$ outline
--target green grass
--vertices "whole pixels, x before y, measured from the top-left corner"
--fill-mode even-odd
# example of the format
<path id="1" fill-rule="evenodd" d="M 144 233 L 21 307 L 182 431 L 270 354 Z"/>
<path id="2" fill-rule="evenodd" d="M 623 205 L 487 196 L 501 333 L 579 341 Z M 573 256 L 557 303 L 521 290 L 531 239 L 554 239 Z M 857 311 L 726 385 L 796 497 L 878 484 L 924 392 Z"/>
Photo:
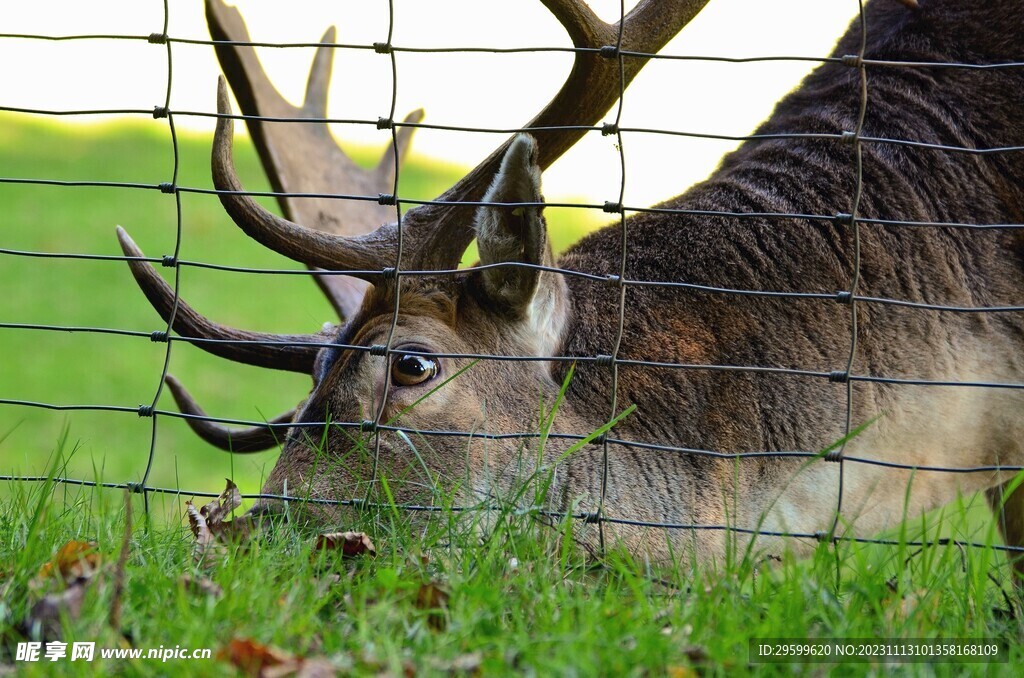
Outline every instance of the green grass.
<path id="1" fill-rule="evenodd" d="M 346 527 L 368 531 L 377 547 L 377 555 L 346 560 L 312 549 L 314 535 L 289 525 L 279 526 L 269 537 L 230 554 L 208 571 L 193 563 L 188 530 L 138 527 L 140 502 L 135 503 L 121 624 L 115 634 L 107 622 L 114 590 L 112 570 L 124 535 L 124 510 L 120 493 L 37 484 L 16 486 L 11 500 L 0 505 L 1 563 L 0 633 L 10 649 L 35 598 L 29 583 L 62 543 L 70 539 L 96 541 L 106 566 L 87 589 L 81 617 L 64 620 L 62 637 L 115 648 L 126 636 L 134 647 L 224 648 L 232 639 L 252 639 L 296 655 L 319 657 L 355 674 L 448 675 L 454 662 L 478 663 L 483 675 L 731 675 L 753 671 L 771 674 L 819 672 L 830 665 L 750 665 L 747 644 L 750 638 L 1009 638 L 1009 664 L 940 664 L 902 667 L 909 675 L 1013 674 L 1024 653 L 1018 643 L 1022 624 L 988 574 L 1006 575 L 1001 554 L 984 547 L 964 554 L 953 545 L 917 550 L 904 542 L 938 535 L 935 525 L 915 523 L 894 534 L 901 546 L 840 544 L 841 584 L 836 591 L 836 557 L 826 544 L 810 558 L 763 561 L 739 553 L 712 573 L 651 566 L 615 551 L 599 563 L 587 559 L 566 537 L 581 526 L 567 522 L 543 529 L 527 511 L 497 510 L 487 515 L 436 514 L 411 524 L 407 514 L 387 508 L 367 510 Z M 96 662 L 89 664 L 61 662 L 61 674 L 96 675 L 114 670 L 133 675 L 233 675 L 226 662 L 193 660 Z M 991 543 L 993 531 L 977 534 L 964 504 L 947 510 L 942 525 Z M 218 597 L 187 591 L 178 582 L 183 574 L 211 577 L 224 592 Z M 451 594 L 446 604 L 428 610 L 416 602 L 419 588 L 433 581 Z M 850 664 L 842 674 L 867 675 L 884 670 L 878 665 Z M 19 663 L 21 675 L 46 675 L 50 666 Z M 485 519 L 493 527 L 483 539 L 466 524 Z M 156 497 L 172 511 L 183 497 Z"/>
<path id="2" fill-rule="evenodd" d="M 324 656 L 339 669 L 359 674 L 446 675 L 459 660 L 487 675 L 729 675 L 750 672 L 819 674 L 830 666 L 750 665 L 746 643 L 757 637 L 832 638 L 996 637 L 1010 641 L 1010 664 L 904 666 L 909 675 L 1010 674 L 1023 659 L 1019 611 L 1003 555 L 988 547 L 962 551 L 952 544 L 916 549 L 906 542 L 951 535 L 985 544 L 999 543 L 982 501 L 974 496 L 889 534 L 898 546 L 839 544 L 839 589 L 834 549 L 823 544 L 811 558 L 763 561 L 741 549 L 712 572 L 662 568 L 617 552 L 596 563 L 575 548 L 571 531 L 591 528 L 570 522 L 545 528 L 526 510 L 412 517 L 390 507 L 366 510 L 342 529 L 364 529 L 376 543 L 378 555 L 346 561 L 312 552 L 313 534 L 288 524 L 206 573 L 224 590 L 220 598 L 188 592 L 177 583 L 181 575 L 205 573 L 192 560 L 192 538 L 183 521 L 185 494 L 151 494 L 151 520 L 145 522 L 136 496 L 121 622 L 116 632 L 106 623 L 114 590 L 112 572 L 125 530 L 122 492 L 46 483 L 3 483 L 0 494 L 0 675 L 35 599 L 29 582 L 67 540 L 96 541 L 107 565 L 86 590 L 83 613 L 62 623 L 63 637 L 115 647 L 126 636 L 135 647 L 223 648 L 232 639 L 251 638 L 298 655 Z M 0 397 L 54 403 L 135 405 L 151 402 L 167 347 L 139 338 L 0 329 Z M 0 247 L 35 251 L 118 254 L 113 225 L 123 224 L 149 255 L 169 254 L 174 244 L 174 200 L 157 192 L 0 184 L 4 224 Z M 57 412 L 0 404 L 0 473 L 50 474 L 113 482 L 140 480 L 147 459 L 152 421 L 123 413 Z M 150 330 L 162 328 L 122 262 L 85 262 L 0 255 L 0 321 Z M 2 176 L 152 182 L 169 180 L 171 158 L 164 124 L 68 129 L 3 115 L 0 119 Z M 293 332 L 312 331 L 333 317 L 311 281 L 303 276 L 253 276 L 191 269 L 182 272 L 182 297 L 217 320 L 245 328 Z M 248 419 L 269 417 L 292 406 L 309 391 L 307 378 L 232 364 L 174 343 L 170 365 L 212 414 Z M 234 478 L 244 492 L 255 492 L 274 462 L 275 452 L 234 458 L 201 444 L 181 421 L 159 419 L 152 484 L 191 490 L 221 491 L 224 477 Z M 299 268 L 251 242 L 228 222 L 215 197 L 184 195 L 183 258 L 254 267 Z M 61 674 L 234 675 L 226 662 L 141 661 L 130 663 L 59 664 Z M 460 170 L 414 159 L 403 172 L 402 195 L 432 198 L 458 177 Z M 182 137 L 180 185 L 208 186 L 208 138 Z M 595 224 L 567 210 L 550 210 L 553 241 L 561 248 Z M 417 607 L 416 592 L 430 580 L 443 583 L 451 597 L 440 612 Z M 266 189 L 252 147 L 239 143 L 239 170 L 248 189 Z M 850 665 L 842 673 L 877 674 L 893 667 Z M 55 673 L 54 666 L 18 664 L 24 675 Z M 482 540 L 471 524 L 484 520 L 493 527 Z M 356 149 L 361 161 L 377 154 Z M 166 394 L 159 405 L 174 409 Z"/>

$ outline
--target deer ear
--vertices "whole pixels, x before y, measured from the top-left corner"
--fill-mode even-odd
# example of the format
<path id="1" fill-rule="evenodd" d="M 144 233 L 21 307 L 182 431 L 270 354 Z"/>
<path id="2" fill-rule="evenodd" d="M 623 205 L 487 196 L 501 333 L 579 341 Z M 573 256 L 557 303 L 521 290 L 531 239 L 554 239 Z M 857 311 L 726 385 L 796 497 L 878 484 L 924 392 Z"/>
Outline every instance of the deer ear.
<path id="1" fill-rule="evenodd" d="M 478 208 L 475 224 L 481 265 L 485 266 L 510 262 L 540 264 L 549 259 L 546 230 L 541 206 L 516 206 L 515 203 L 540 203 L 543 199 L 541 195 L 541 171 L 536 163 L 537 145 L 532 135 L 520 134 L 512 142 L 505 154 L 498 172 L 482 201 L 490 203 L 513 203 L 509 206 L 488 206 Z M 501 309 L 521 313 L 534 297 L 538 282 L 538 270 L 525 267 L 507 266 L 481 270 L 481 279 L 486 297 Z"/>
<path id="2" fill-rule="evenodd" d="M 507 206 L 485 206 L 478 209 L 475 222 L 481 266 L 512 263 L 552 266 L 554 261 L 548 241 L 542 203 L 540 168 L 537 163 L 538 151 L 536 139 L 527 134 L 519 134 L 510 145 L 503 158 L 498 172 L 483 199 L 487 203 L 512 203 Z M 561 275 L 526 266 L 498 266 L 479 271 L 479 280 L 484 296 L 497 312 L 509 314 L 529 322 L 532 335 L 539 338 L 538 352 L 553 352 L 565 323 L 568 293 Z M 520 203 L 536 203 L 526 207 Z"/>

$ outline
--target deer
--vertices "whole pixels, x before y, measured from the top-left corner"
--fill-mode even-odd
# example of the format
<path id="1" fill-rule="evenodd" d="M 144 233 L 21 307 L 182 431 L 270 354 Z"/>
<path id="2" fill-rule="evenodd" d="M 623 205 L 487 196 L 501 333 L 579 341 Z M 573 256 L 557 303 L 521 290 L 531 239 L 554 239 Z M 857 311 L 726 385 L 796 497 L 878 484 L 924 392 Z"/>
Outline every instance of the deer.
<path id="1" fill-rule="evenodd" d="M 317 50 L 302 107 L 285 102 L 263 72 L 237 9 L 207 0 L 211 32 L 218 55 L 274 189 L 284 216 L 265 210 L 243 188 L 232 161 L 233 123 L 226 81 L 221 78 L 211 162 L 214 186 L 230 219 L 257 242 L 308 267 L 341 320 L 309 334 L 277 335 L 225 327 L 180 301 L 123 229 L 117 233 L 134 277 L 156 310 L 184 340 L 228 360 L 312 375 L 312 390 L 295 409 L 261 425 L 239 428 L 212 421 L 180 382 L 168 375 L 167 385 L 191 428 L 213 446 L 241 454 L 281 446 L 279 457 L 249 515 L 267 519 L 284 512 L 283 494 L 308 498 L 288 508 L 291 520 L 341 524 L 359 498 L 379 496 L 382 477 L 397 503 L 432 506 L 446 490 L 461 505 L 507 498 L 529 474 L 548 473 L 543 509 L 579 517 L 572 538 L 592 552 L 612 544 L 657 560 L 720 563 L 733 543 L 753 544 L 766 555 L 813 550 L 812 535 L 869 536 L 970 493 L 985 492 L 1007 545 L 1024 547 L 1024 493 L 1012 481 L 1023 460 L 1024 315 L 1010 309 L 1024 290 L 1021 231 L 1003 227 L 1024 222 L 1024 154 L 986 150 L 1024 145 L 1024 70 L 894 66 L 892 62 L 993 64 L 1018 60 L 1024 2 L 870 0 L 834 52 L 777 105 L 769 118 L 706 179 L 654 208 L 620 215 L 554 258 L 547 236 L 541 180 L 543 170 L 600 122 L 641 67 L 702 9 L 707 0 L 642 0 L 616 24 L 606 23 L 580 0 L 542 0 L 579 49 L 567 81 L 542 111 L 438 199 L 397 214 L 393 178 L 423 111 L 394 127 L 393 142 L 377 169 L 361 170 L 339 149 L 324 124 L 331 48 Z M 460 258 L 475 238 L 480 263 L 459 269 Z M 378 196 L 379 200 L 333 200 L 325 195 Z"/>

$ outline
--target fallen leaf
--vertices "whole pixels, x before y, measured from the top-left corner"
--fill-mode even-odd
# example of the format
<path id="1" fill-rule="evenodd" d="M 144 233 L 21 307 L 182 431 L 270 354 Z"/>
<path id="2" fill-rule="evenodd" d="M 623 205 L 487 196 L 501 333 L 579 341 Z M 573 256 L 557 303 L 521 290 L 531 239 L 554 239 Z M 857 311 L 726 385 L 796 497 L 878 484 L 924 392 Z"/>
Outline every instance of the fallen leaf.
<path id="1" fill-rule="evenodd" d="M 186 501 L 186 509 L 191 530 L 196 540 L 193 546 L 193 557 L 195 561 L 209 567 L 221 560 L 226 553 L 225 543 L 243 543 L 248 539 L 252 526 L 251 518 L 244 517 L 233 520 L 225 520 L 241 503 L 241 496 L 237 487 L 230 479 L 226 479 L 226 488 L 218 497 L 197 510 L 191 501 Z"/>
<path id="2" fill-rule="evenodd" d="M 90 578 L 99 568 L 102 560 L 95 542 L 86 542 L 71 540 L 64 544 L 47 563 L 42 566 L 36 576 L 30 584 L 30 588 L 38 589 L 54 579 L 58 574 L 66 584 L 80 578 Z"/>
<path id="3" fill-rule="evenodd" d="M 190 500 L 185 503 L 191 529 L 195 537 L 195 542 L 193 546 L 193 560 L 205 566 L 210 567 L 225 555 L 226 550 L 210 529 L 206 519 L 195 507 Z"/>
<path id="4" fill-rule="evenodd" d="M 223 588 L 210 579 L 205 577 L 198 577 L 186 574 L 178 578 L 178 584 L 188 592 L 195 594 L 218 598 L 223 595 Z"/>
<path id="5" fill-rule="evenodd" d="M 348 531 L 348 532 L 327 533 L 319 535 L 313 549 L 314 554 L 319 551 L 341 551 L 342 558 L 352 558 L 364 555 L 372 556 L 376 554 L 375 546 L 365 533 Z"/>
<path id="6" fill-rule="evenodd" d="M 246 675 L 256 678 L 329 678 L 337 675 L 337 670 L 329 660 L 321 657 L 304 658 L 293 655 L 250 639 L 234 639 L 218 652 L 218 659 L 228 661 Z"/>
<path id="7" fill-rule="evenodd" d="M 429 626 L 435 630 L 444 630 L 447 623 L 446 614 L 450 593 L 442 583 L 435 581 L 430 581 L 421 585 L 418 589 L 414 603 L 416 608 L 427 612 L 427 621 Z"/>
<path id="8" fill-rule="evenodd" d="M 217 498 L 203 506 L 200 510 L 201 514 L 211 526 L 216 526 L 224 522 L 225 518 L 229 517 L 234 509 L 238 508 L 241 504 L 241 495 L 236 485 L 230 479 L 226 479 L 226 488 Z"/>
<path id="9" fill-rule="evenodd" d="M 226 660 L 248 676 L 263 676 L 265 670 L 282 665 L 296 665 L 294 670 L 298 670 L 296 657 L 248 638 L 240 639 L 231 639 L 227 646 L 219 651 L 217 657 L 221 660 Z"/>
<path id="10" fill-rule="evenodd" d="M 27 637 L 45 640 L 52 640 L 61 638 L 61 631 L 62 619 L 76 619 L 80 616 L 86 589 L 91 581 L 91 577 L 79 577 L 71 582 L 63 591 L 46 595 L 33 605 L 22 625 L 22 629 Z"/>
<path id="11" fill-rule="evenodd" d="M 678 666 L 675 665 L 666 667 L 666 675 L 670 678 L 695 678 L 699 675 L 695 670 L 687 666 Z"/>

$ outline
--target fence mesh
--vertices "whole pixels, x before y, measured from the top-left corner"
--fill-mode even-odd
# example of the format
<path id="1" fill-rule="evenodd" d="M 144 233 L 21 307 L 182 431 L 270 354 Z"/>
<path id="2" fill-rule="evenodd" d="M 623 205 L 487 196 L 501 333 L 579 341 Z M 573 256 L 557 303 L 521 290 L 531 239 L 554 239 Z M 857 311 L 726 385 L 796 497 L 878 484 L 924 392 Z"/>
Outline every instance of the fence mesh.
<path id="1" fill-rule="evenodd" d="M 338 426 L 373 435 L 374 480 L 378 474 L 381 431 L 400 431 L 426 436 L 460 436 L 481 439 L 546 438 L 593 442 L 601 446 L 601 489 L 595 510 L 570 514 L 541 510 L 544 515 L 597 524 L 603 549 L 605 525 L 612 524 L 679 530 L 704 530 L 808 540 L 918 546 L 951 544 L 1023 553 L 1024 546 L 983 544 L 955 538 L 902 541 L 840 534 L 845 468 L 852 463 L 909 471 L 962 474 L 1022 471 L 1024 466 L 994 465 L 951 467 L 899 463 L 846 454 L 846 443 L 854 430 L 853 403 L 857 383 L 889 384 L 907 388 L 970 388 L 1022 390 L 1024 383 L 929 380 L 852 372 L 858 349 L 858 309 L 865 305 L 901 306 L 924 313 L 993 314 L 1023 312 L 1024 306 L 966 307 L 860 295 L 861 223 L 911 229 L 946 228 L 978 231 L 1023 229 L 1024 224 L 927 222 L 863 217 L 859 212 L 863 188 L 862 149 L 867 145 L 909 146 L 937 153 L 991 155 L 1024 152 L 1024 146 L 974 148 L 864 135 L 864 122 L 870 102 L 869 74 L 876 69 L 961 69 L 965 71 L 1024 68 L 1024 62 L 970 63 L 879 60 L 866 58 L 867 30 L 863 2 L 859 1 L 860 52 L 840 57 L 773 56 L 737 58 L 645 53 L 623 49 L 625 2 L 621 2 L 617 42 L 599 47 L 482 48 L 474 47 L 423 48 L 394 45 L 395 7 L 389 2 L 388 40 L 371 44 L 239 42 L 179 38 L 168 34 L 171 6 L 163 0 L 163 30 L 149 35 L 82 34 L 78 35 L 0 34 L 0 40 L 70 41 L 119 40 L 147 42 L 166 50 L 166 85 L 164 101 L 151 109 L 50 110 L 0 106 L 0 111 L 52 117 L 118 114 L 148 116 L 166 121 L 174 162 L 167 182 L 152 183 L 0 177 L 0 184 L 98 187 L 163 193 L 174 201 L 175 235 L 173 252 L 160 257 L 134 257 L 0 248 L 2 257 L 93 260 L 117 263 L 138 260 L 173 269 L 174 308 L 164 328 L 149 332 L 117 328 L 1 322 L 3 331 L 69 332 L 124 336 L 167 344 L 151 402 L 137 406 L 118 404 L 66 404 L 0 398 L 0 405 L 11 407 L 118 412 L 152 419 L 145 472 L 139 482 L 106 482 L 69 477 L 52 478 L 55 482 L 80 486 L 127 489 L 144 497 L 148 511 L 150 495 L 158 493 L 212 497 L 217 493 L 156 486 L 150 482 L 161 420 L 173 418 L 276 428 Z M 424 352 L 420 355 L 442 358 L 590 363 L 610 369 L 609 424 L 620 414 L 619 369 L 624 366 L 671 370 L 693 370 L 780 375 L 795 379 L 821 380 L 844 385 L 842 440 L 828 451 L 752 451 L 732 453 L 619 438 L 615 434 L 522 432 L 498 434 L 476 431 L 427 430 L 373 423 L 332 421 L 271 423 L 185 413 L 158 408 L 174 345 L 178 342 L 283 345 L 289 342 L 228 340 L 172 335 L 182 273 L 189 268 L 267 275 L 332 275 L 338 272 L 240 267 L 182 258 L 182 194 L 220 194 L 216 189 L 182 185 L 177 181 L 180 158 L 175 119 L 188 116 L 303 124 L 333 123 L 390 129 L 396 171 L 391 195 L 356 195 L 246 191 L 250 196 L 328 198 L 394 205 L 398 228 L 398 248 L 391 272 L 398 282 L 388 338 L 384 345 L 364 346 L 326 342 L 301 344 L 388 355 L 399 353 L 390 345 L 399 319 L 402 280 L 418 276 L 454 275 L 459 271 L 409 270 L 403 267 L 403 210 L 416 206 L 449 204 L 438 200 L 415 200 L 399 196 L 400 163 L 398 133 L 404 127 L 499 135 L 538 130 L 459 126 L 394 120 L 401 73 L 395 56 L 401 53 L 506 53 L 541 52 L 595 53 L 617 61 L 619 95 L 611 123 L 568 128 L 615 137 L 621 172 L 618 196 L 602 204 L 548 203 L 544 206 L 597 211 L 615 216 L 622 237 L 617 269 L 601 275 L 525 263 L 494 264 L 490 267 L 525 267 L 583 279 L 592 285 L 615 285 L 618 295 L 615 341 L 609 355 L 523 356 Z M 801 133 L 730 135 L 622 126 L 622 112 L 627 101 L 625 63 L 630 59 L 740 63 L 760 61 L 805 61 L 840 64 L 856 71 L 859 94 L 855 129 L 826 133 Z M 627 137 L 640 134 L 751 142 L 770 140 L 823 140 L 851 144 L 854 162 L 849 169 L 856 182 L 843 212 L 832 214 L 729 212 L 625 205 Z M 608 514 L 610 445 L 631 450 L 661 452 L 735 460 L 775 457 L 801 458 L 839 465 L 838 500 L 832 530 L 810 533 L 755 530 L 732 525 L 682 524 L 646 521 Z M 847 360 L 829 371 L 750 365 L 685 364 L 621 358 L 620 354 L 629 292 L 638 287 L 659 287 L 704 294 L 834 302 L 848 307 L 851 330 Z M 628 214 L 651 213 L 740 219 L 833 221 L 851 228 L 853 273 L 845 290 L 796 292 L 717 287 L 677 281 L 632 279 L 627 276 L 627 254 L 630 243 Z M 335 50 L 370 50 L 389 60 L 392 75 L 390 111 L 380 119 L 290 118 L 171 109 L 175 44 L 293 48 L 326 46 Z M 261 493 L 242 495 L 248 499 L 271 499 L 351 506 L 376 506 L 368 497 L 321 499 Z M 398 507 L 408 511 L 469 510 L 466 506 L 445 507 L 407 504 Z M 50 480 L 46 475 L 0 475 L 0 480 L 34 482 Z M 391 381 L 384 378 L 376 421 L 381 419 Z M 459 203 L 470 207 L 497 204 L 478 201 Z"/>

